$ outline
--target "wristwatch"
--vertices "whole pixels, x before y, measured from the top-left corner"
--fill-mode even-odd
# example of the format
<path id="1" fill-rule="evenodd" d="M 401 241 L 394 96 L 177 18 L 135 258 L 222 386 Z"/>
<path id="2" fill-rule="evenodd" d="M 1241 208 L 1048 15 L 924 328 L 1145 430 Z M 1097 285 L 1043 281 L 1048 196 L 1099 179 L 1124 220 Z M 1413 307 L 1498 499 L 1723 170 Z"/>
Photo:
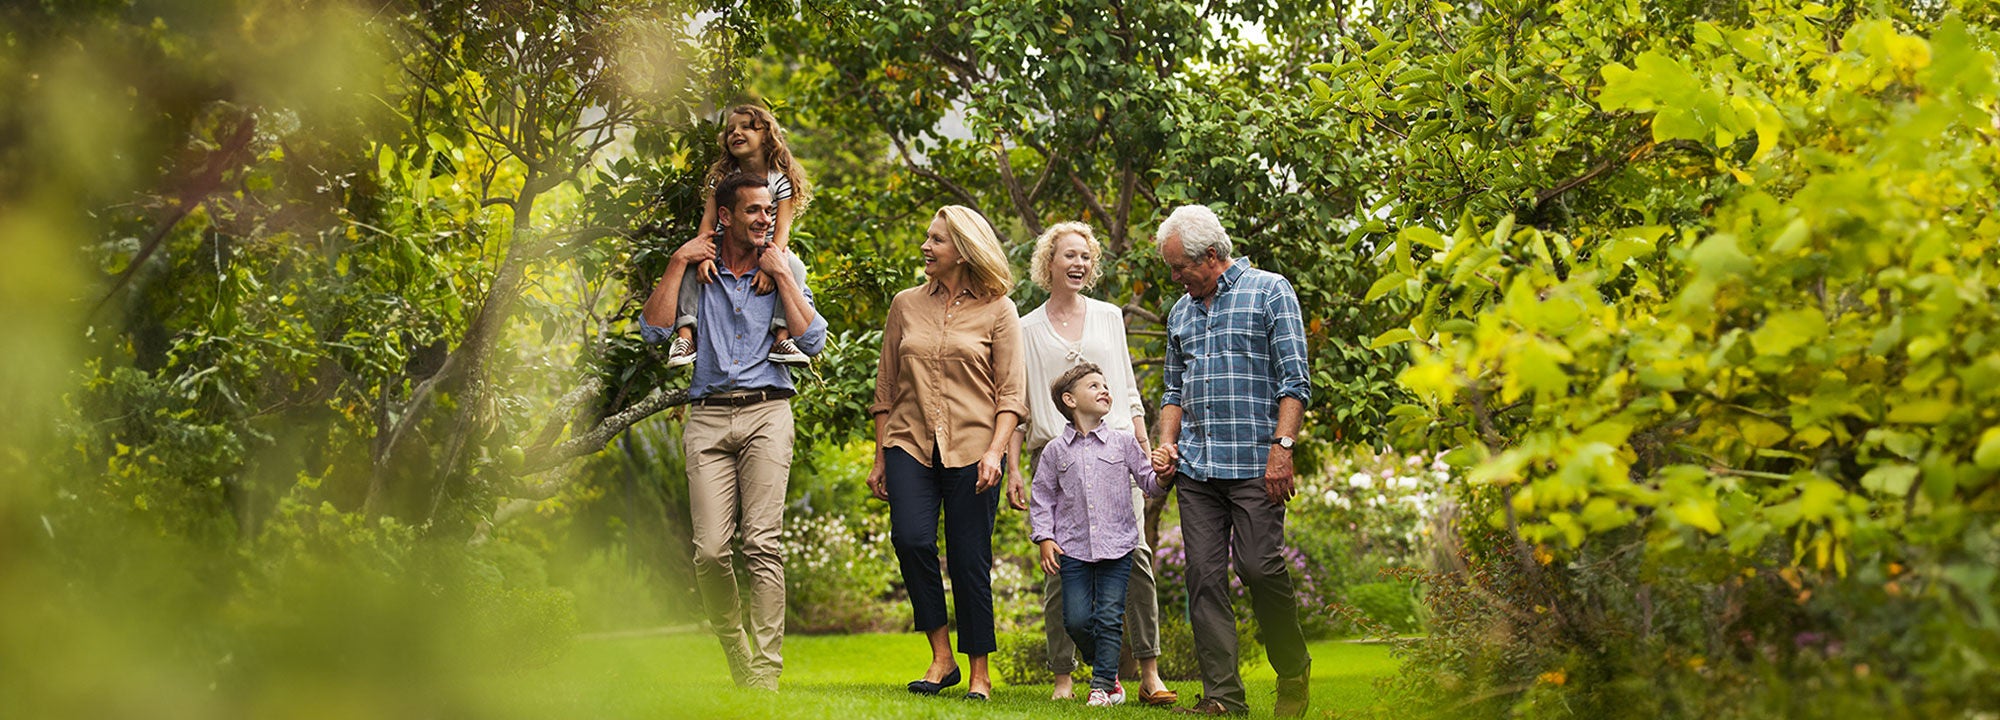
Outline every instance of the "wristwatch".
<path id="1" fill-rule="evenodd" d="M 1274 438 L 1273 443 L 1279 447 L 1288 451 L 1293 450 L 1295 443 L 1294 438 L 1286 436 L 1279 436 Z"/>

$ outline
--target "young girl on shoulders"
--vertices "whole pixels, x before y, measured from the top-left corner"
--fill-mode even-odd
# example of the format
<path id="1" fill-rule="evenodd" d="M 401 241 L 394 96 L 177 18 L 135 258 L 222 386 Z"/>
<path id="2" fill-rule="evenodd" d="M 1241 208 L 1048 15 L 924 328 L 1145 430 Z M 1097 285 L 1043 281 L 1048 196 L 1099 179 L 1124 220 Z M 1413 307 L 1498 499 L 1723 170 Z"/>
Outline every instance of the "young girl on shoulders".
<path id="1" fill-rule="evenodd" d="M 712 228 L 720 235 L 714 189 L 724 178 L 741 172 L 767 178 L 778 213 L 768 244 L 787 250 L 793 222 L 809 205 L 813 192 L 808 176 L 789 151 L 784 132 L 768 109 L 747 103 L 730 109 L 717 139 L 723 153 L 710 167 L 704 179 L 705 206 L 700 228 Z M 684 293 L 680 298 L 675 330 L 677 336 L 669 348 L 668 368 L 690 365 L 695 359 L 694 333 L 698 324 L 698 304 L 696 296 Z M 771 323 L 775 338 L 768 357 L 774 363 L 806 366 L 811 360 L 795 346 L 781 316 Z M 713 279 L 714 261 L 703 262 L 696 274 L 704 283 Z M 770 293 L 776 287 L 760 275 L 755 284 L 758 293 Z"/>
<path id="2" fill-rule="evenodd" d="M 1112 393 L 1098 365 L 1084 362 L 1059 375 L 1050 389 L 1053 401 L 1071 422 L 1043 448 L 1030 494 L 1031 537 L 1039 546 L 1043 571 L 1061 576 L 1065 630 L 1090 660 L 1092 671 L 1089 706 L 1104 707 L 1121 704 L 1126 697 L 1117 679 L 1132 553 L 1140 544 L 1140 528 L 1131 507 L 1130 490 L 1135 484 L 1149 496 L 1165 495 L 1169 486 L 1158 479 L 1149 456 L 1131 433 L 1109 429 L 1102 420 L 1112 411 Z"/>

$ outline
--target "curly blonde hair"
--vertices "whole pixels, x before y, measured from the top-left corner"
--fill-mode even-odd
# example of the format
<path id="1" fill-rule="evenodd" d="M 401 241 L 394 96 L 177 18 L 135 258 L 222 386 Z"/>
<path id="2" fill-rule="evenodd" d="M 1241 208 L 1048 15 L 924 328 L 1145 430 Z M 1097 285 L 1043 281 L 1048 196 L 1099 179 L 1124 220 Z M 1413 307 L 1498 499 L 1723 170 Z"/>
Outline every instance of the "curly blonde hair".
<path id="1" fill-rule="evenodd" d="M 1082 238 L 1092 258 L 1091 268 L 1084 281 L 1084 288 L 1093 287 L 1102 274 L 1103 249 L 1090 225 L 1081 222 L 1069 221 L 1055 224 L 1039 236 L 1035 242 L 1030 265 L 1029 280 L 1045 290 L 1051 290 L 1053 282 L 1050 269 L 1056 250 L 1056 240 L 1062 236 L 1074 234 Z"/>

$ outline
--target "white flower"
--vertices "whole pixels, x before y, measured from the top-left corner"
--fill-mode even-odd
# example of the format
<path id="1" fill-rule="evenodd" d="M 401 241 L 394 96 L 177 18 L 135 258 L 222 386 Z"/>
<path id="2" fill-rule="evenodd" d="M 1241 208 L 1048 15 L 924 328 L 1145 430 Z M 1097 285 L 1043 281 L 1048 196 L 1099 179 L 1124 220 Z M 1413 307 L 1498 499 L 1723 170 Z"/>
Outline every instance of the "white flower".
<path id="1" fill-rule="evenodd" d="M 1364 472 L 1357 472 L 1349 478 L 1349 485 L 1356 488 L 1365 488 L 1372 487 L 1374 483 L 1374 478 Z"/>

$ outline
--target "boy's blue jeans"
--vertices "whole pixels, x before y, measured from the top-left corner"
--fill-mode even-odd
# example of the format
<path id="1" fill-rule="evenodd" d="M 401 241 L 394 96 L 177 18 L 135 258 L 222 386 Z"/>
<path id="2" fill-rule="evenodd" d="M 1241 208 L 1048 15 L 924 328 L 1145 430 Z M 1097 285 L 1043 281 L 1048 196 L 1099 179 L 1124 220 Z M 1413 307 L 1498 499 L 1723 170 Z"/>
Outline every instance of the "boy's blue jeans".
<path id="1" fill-rule="evenodd" d="M 1086 562 L 1065 555 L 1061 559 L 1060 572 L 1063 589 L 1065 629 L 1080 652 L 1089 658 L 1092 669 L 1091 688 L 1110 692 L 1117 682 L 1128 582 L 1133 559 L 1129 553 L 1116 559 Z"/>

